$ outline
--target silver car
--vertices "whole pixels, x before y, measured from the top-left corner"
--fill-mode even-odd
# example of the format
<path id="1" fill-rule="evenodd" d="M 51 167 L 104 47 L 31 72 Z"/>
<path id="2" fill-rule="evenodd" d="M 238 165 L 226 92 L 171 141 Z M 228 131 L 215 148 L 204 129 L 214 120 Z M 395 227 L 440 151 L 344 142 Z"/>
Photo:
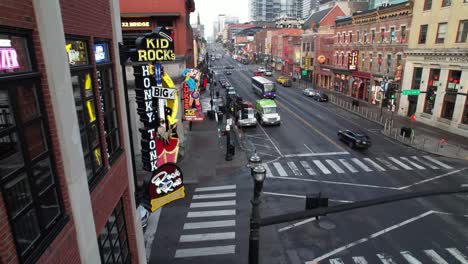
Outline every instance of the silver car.
<path id="1" fill-rule="evenodd" d="M 315 89 L 311 88 L 307 88 L 303 90 L 303 94 L 306 96 L 312 97 L 316 95 L 317 93 L 317 91 Z"/>

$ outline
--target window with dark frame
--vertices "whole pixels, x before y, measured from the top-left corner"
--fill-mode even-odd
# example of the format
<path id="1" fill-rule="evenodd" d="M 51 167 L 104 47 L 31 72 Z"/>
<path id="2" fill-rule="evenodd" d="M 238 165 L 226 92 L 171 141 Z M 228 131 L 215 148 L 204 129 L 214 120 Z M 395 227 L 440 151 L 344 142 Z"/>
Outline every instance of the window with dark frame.
<path id="1" fill-rule="evenodd" d="M 80 132 L 83 153 L 88 181 L 89 185 L 94 185 L 99 177 L 104 171 L 102 152 L 101 136 L 97 109 L 98 103 L 94 92 L 93 73 L 92 75 L 93 67 L 89 62 L 88 42 L 84 40 L 71 40 L 67 39 L 66 42 L 71 72 L 72 87 L 74 96 Z M 76 61 L 77 60 L 80 62 L 78 67 Z"/>
<path id="2" fill-rule="evenodd" d="M 381 43 L 383 43 L 385 38 L 385 28 L 382 28 L 381 31 L 380 35 L 381 33 Z"/>
<path id="3" fill-rule="evenodd" d="M 421 25 L 420 28 L 419 36 L 418 40 L 418 44 L 425 44 L 426 42 L 427 37 L 428 25 Z"/>
<path id="4" fill-rule="evenodd" d="M 438 29 L 436 37 L 435 43 L 440 44 L 444 43 L 447 30 L 447 23 L 445 22 L 443 23 L 439 23 L 438 25 Z"/>
<path id="5" fill-rule="evenodd" d="M 121 153 L 121 149 L 119 125 L 117 111 L 117 106 L 116 97 L 113 80 L 113 64 L 110 58 L 109 50 L 107 42 L 99 42 L 94 44 L 95 58 L 97 70 L 96 75 L 99 93 L 99 98 L 101 110 L 104 118 L 104 134 L 106 139 L 107 147 L 106 151 L 109 161 L 112 162 Z"/>
<path id="6" fill-rule="evenodd" d="M 98 236 L 98 242 L 101 259 L 102 264 L 115 263 L 120 263 L 124 264 L 131 263 L 131 259 L 129 251 L 129 245 L 126 224 L 125 215 L 122 200 L 119 200 L 118 204 L 114 209 L 107 222 L 101 231 Z"/>
<path id="7" fill-rule="evenodd" d="M 371 43 L 374 43 L 375 41 L 375 30 L 371 30 Z"/>
<path id="8" fill-rule="evenodd" d="M 430 10 L 432 6 L 432 0 L 424 0 L 423 10 L 426 11 L 426 10 Z"/>
<path id="9" fill-rule="evenodd" d="M 352 39 L 353 35 L 352 32 L 349 32 L 349 43 L 352 43 L 353 40 Z"/>
<path id="10" fill-rule="evenodd" d="M 35 68 L 33 55 L 30 50 L 33 46 L 29 32 L 21 33 L 21 29 L 15 29 L 14 34 L 0 28 L 1 49 L 8 49 L 10 55 L 14 52 L 15 56 L 9 58 L 9 63 L 2 65 L 0 72 L 0 189 L 5 205 L 18 256 L 21 262 L 34 261 L 44 248 L 43 244 L 48 243 L 58 234 L 66 221 L 59 184 L 56 174 L 53 154 L 46 115 L 42 98 L 39 75 Z M 26 75 L 21 75 L 17 73 L 30 73 Z"/>
<path id="11" fill-rule="evenodd" d="M 457 34 L 456 42 L 459 43 L 466 43 L 468 38 L 467 39 L 468 33 L 468 20 L 461 20 L 459 23 Z"/>
<path id="12" fill-rule="evenodd" d="M 442 0 L 442 5 L 440 6 L 445 7 L 446 7 L 451 5 L 451 0 Z"/>
<path id="13" fill-rule="evenodd" d="M 401 26 L 401 33 L 400 31 L 401 36 L 400 43 L 405 43 L 406 41 L 406 26 Z"/>
<path id="14" fill-rule="evenodd" d="M 462 71 L 456 70 L 449 70 L 446 89 L 445 88 L 445 93 L 442 106 L 441 117 L 450 120 L 452 120 L 455 109 L 456 97 L 457 99 L 458 91 L 461 89 L 460 84 L 461 77 Z"/>

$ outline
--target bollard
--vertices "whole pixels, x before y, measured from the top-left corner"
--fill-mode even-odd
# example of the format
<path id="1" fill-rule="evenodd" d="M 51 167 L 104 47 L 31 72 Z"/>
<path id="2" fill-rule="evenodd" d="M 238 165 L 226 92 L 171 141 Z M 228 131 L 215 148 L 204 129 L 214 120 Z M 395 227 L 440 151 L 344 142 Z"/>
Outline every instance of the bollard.
<path id="1" fill-rule="evenodd" d="M 380 116 L 380 122 L 381 124 L 383 120 L 383 116 Z"/>
<path id="2" fill-rule="evenodd" d="M 424 135 L 423 139 L 422 150 L 424 150 L 425 143 L 426 139 Z"/>
<path id="3" fill-rule="evenodd" d="M 413 145 L 414 138 L 414 134 L 411 134 L 410 139 L 410 145 Z"/>

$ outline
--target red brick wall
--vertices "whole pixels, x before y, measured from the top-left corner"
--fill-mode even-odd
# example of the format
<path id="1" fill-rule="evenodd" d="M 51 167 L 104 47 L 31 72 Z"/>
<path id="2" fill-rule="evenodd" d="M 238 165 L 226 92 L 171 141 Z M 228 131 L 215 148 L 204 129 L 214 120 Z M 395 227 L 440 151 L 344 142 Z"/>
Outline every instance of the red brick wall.
<path id="1" fill-rule="evenodd" d="M 52 142 L 51 150 L 53 154 L 53 158 L 55 162 L 57 175 L 59 182 L 66 214 L 69 218 L 68 222 L 59 234 L 37 262 L 40 263 L 58 263 L 58 261 L 69 263 L 80 263 L 79 255 L 72 214 L 69 201 L 68 191 L 66 185 L 62 161 L 56 129 L 54 113 L 49 91 L 40 42 L 35 21 L 34 9 L 31 0 L 2 0 L 0 3 L 0 26 L 7 26 L 32 30 L 33 46 L 38 69 L 40 74 L 42 92 L 45 108 L 45 112 L 48 117 L 49 136 Z M 10 227 L 7 220 L 6 209 L 1 196 L 0 197 L 0 262 L 6 264 L 15 263 L 19 263 Z M 61 257 L 59 258 L 55 257 L 58 253 Z"/>
<path id="2" fill-rule="evenodd" d="M 320 22 L 320 26 L 331 26 L 335 24 L 335 20 L 337 16 L 344 16 L 345 14 L 341 9 L 339 6 L 335 6 Z"/>

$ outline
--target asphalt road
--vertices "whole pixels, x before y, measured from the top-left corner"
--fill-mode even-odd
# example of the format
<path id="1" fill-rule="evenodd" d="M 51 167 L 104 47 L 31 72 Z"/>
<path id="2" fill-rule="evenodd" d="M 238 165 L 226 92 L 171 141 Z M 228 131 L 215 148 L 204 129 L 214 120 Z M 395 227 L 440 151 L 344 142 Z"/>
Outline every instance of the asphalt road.
<path id="1" fill-rule="evenodd" d="M 268 174 L 264 187 L 262 215 L 268 216 L 303 210 L 305 206 L 305 195 L 319 193 L 331 199 L 331 205 L 374 198 L 384 195 L 460 185 L 468 183 L 468 162 L 434 156 L 402 145 L 380 134 L 382 127 L 328 103 L 319 103 L 303 95 L 295 82 L 292 88 L 287 88 L 277 85 L 277 102 L 282 121 L 281 126 L 263 127 L 259 125 L 255 128 L 243 129 L 241 137 L 248 141 L 246 145 L 260 153 Z M 338 264 L 351 263 L 468 263 L 468 200 L 466 194 L 413 200 L 378 206 L 323 217 L 320 221 L 311 220 L 268 227 L 262 230 L 261 249 L 261 263 L 298 263 L 313 262 Z M 213 63 L 213 69 L 221 70 L 228 65 L 234 66 L 233 74 L 227 77 L 240 96 L 253 102 L 259 98 L 251 91 L 250 80 L 256 65 L 242 65 L 230 58 L 226 58 Z M 338 129 L 364 130 L 372 139 L 373 146 L 365 151 L 353 150 L 336 138 Z"/>
<path id="2" fill-rule="evenodd" d="M 320 193 L 330 199 L 330 206 L 379 197 L 386 195 L 457 186 L 468 183 L 468 162 L 430 155 L 402 145 L 380 134 L 380 126 L 339 108 L 330 103 L 319 103 L 303 95 L 295 82 L 292 88 L 277 87 L 279 112 L 282 120 L 281 125 L 241 129 L 239 135 L 247 152 L 256 150 L 260 155 L 267 170 L 262 196 L 261 215 L 265 217 L 304 210 L 306 195 Z M 468 264 L 468 195 L 453 195 L 418 199 L 371 207 L 322 217 L 318 220 L 309 219 L 266 227 L 261 230 L 260 251 L 261 263 L 277 263 L 384 264 L 403 263 L 416 264 L 423 263 L 448 264 L 457 263 Z M 154 214 L 145 235 L 152 242 L 147 244 L 149 263 L 224 263 L 247 263 L 248 254 L 249 217 L 251 208 L 252 184 L 248 169 L 232 170 L 225 168 L 213 178 L 200 176 L 197 183 L 187 184 L 187 197 L 182 200 L 166 205 L 159 214 Z M 210 62 L 215 71 L 224 72 L 224 66 L 235 66 L 227 78 L 243 98 L 252 102 L 259 99 L 251 90 L 251 79 L 255 65 L 243 65 L 226 56 L 222 59 Z M 337 139 L 337 131 L 344 128 L 365 130 L 372 139 L 373 145 L 368 151 L 355 151 Z M 224 88 L 219 93 L 224 96 Z"/>

